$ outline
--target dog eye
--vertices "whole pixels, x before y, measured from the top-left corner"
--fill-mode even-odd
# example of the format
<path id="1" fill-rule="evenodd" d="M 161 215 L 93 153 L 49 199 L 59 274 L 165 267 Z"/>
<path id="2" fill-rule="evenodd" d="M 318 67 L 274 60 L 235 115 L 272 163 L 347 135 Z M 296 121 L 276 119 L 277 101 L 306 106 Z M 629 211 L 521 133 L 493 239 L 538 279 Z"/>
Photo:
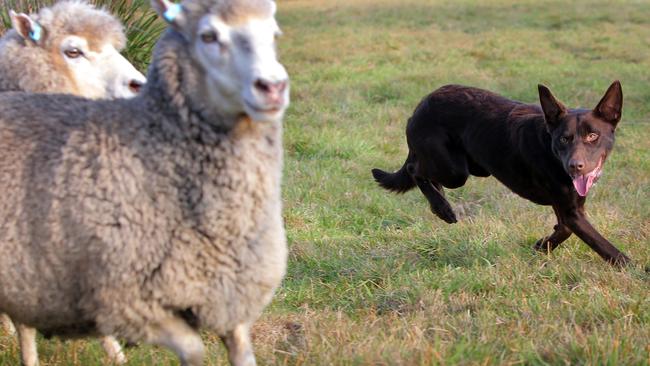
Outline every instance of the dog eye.
<path id="1" fill-rule="evenodd" d="M 83 56 L 83 52 L 77 48 L 72 48 L 64 51 L 65 56 L 72 59 L 75 59 L 81 56 Z"/>
<path id="2" fill-rule="evenodd" d="M 561 144 L 568 144 L 570 140 L 569 137 L 562 136 L 559 140 Z"/>
<path id="3" fill-rule="evenodd" d="M 599 137 L 600 136 L 596 133 L 589 133 L 586 138 L 587 143 L 588 142 L 592 142 L 596 141 Z"/>
<path id="4" fill-rule="evenodd" d="M 200 35 L 202 42 L 209 44 L 212 43 L 218 42 L 219 40 L 218 34 L 214 31 L 208 31 Z"/>

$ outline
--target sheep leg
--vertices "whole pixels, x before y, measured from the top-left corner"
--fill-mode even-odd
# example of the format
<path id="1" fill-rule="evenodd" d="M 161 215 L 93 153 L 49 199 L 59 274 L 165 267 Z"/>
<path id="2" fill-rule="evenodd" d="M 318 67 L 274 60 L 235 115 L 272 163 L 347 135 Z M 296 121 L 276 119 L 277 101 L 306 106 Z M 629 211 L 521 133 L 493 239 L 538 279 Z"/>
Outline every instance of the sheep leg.
<path id="1" fill-rule="evenodd" d="M 10 318 L 5 314 L 0 314 L 0 323 L 2 327 L 7 334 L 12 335 L 16 332 L 16 330 Z"/>
<path id="2" fill-rule="evenodd" d="M 204 357 L 204 346 L 202 341 L 200 335 L 183 320 L 179 318 L 169 318 L 150 328 L 151 335 L 149 339 L 150 343 L 168 348 L 177 354 L 181 362 L 181 366 L 202 366 Z"/>
<path id="3" fill-rule="evenodd" d="M 124 354 L 118 341 L 114 337 L 106 336 L 101 339 L 101 343 L 103 348 L 107 354 L 110 361 L 115 364 L 121 365 L 126 363 L 126 358 Z"/>
<path id="4" fill-rule="evenodd" d="M 21 361 L 23 366 L 38 366 L 39 362 L 38 357 L 36 339 L 36 329 L 27 326 L 19 323 L 15 325 L 17 329 L 20 346 L 21 356 Z"/>
<path id="5" fill-rule="evenodd" d="M 246 324 L 237 325 L 234 330 L 229 332 L 224 336 L 220 337 L 228 350 L 229 360 L 232 366 L 255 366 L 256 362 L 253 351 L 250 334 L 250 325 Z"/>

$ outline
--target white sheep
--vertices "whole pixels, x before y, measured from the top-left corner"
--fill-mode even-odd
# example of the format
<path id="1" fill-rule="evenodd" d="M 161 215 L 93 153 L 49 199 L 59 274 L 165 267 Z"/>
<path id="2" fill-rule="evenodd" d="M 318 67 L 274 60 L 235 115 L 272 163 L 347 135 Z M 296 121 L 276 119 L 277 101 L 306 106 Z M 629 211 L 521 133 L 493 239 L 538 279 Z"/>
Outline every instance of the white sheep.
<path id="1" fill-rule="evenodd" d="M 49 8 L 45 8 L 33 15 L 10 13 L 13 28 L 0 39 L 0 91 L 19 91 L 53 93 L 68 93 L 91 98 L 134 97 L 146 80 L 118 51 L 125 45 L 125 37 L 121 23 L 111 15 L 82 1 L 62 1 Z M 22 361 L 25 366 L 34 366 L 38 364 L 35 329 L 18 324 Z M 126 360 L 118 342 L 111 337 L 105 337 L 101 342 L 110 359 L 123 364 Z M 11 322 L 4 314 L 0 314 L 0 321 L 9 333 L 15 332 Z"/>
<path id="2" fill-rule="evenodd" d="M 94 7 L 83 1 L 62 1 L 31 15 L 10 12 L 13 28 L 0 39 L 0 91 L 25 91 L 47 93 L 67 93 L 92 98 L 118 97 L 133 97 L 145 82 L 145 77 L 118 52 L 127 44 L 122 24 L 108 12 Z"/>
<path id="3" fill-rule="evenodd" d="M 288 105 L 288 76 L 276 57 L 275 38 L 280 33 L 274 17 L 275 3 L 269 0 L 186 0 L 180 6 L 165 0 L 151 0 L 155 8 L 171 25 L 156 47 L 146 86 L 140 95 L 130 100 L 94 101 L 62 95 L 7 93 L 0 95 L 0 183 L 5 197 L 0 204 L 0 310 L 48 335 L 73 336 L 112 334 L 131 342 L 142 341 L 167 347 L 177 354 L 183 365 L 202 365 L 204 348 L 197 329 L 208 328 L 223 337 L 232 365 L 255 365 L 249 331 L 282 280 L 286 266 L 287 248 L 281 213 L 282 117 Z"/>

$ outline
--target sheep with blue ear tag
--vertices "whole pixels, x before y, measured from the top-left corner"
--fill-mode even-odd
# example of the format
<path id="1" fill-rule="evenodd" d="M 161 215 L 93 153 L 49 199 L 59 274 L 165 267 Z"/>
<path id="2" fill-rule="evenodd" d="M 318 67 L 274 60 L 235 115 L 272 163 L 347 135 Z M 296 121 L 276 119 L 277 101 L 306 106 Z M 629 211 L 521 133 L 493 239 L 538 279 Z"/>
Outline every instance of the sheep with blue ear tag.
<path id="1" fill-rule="evenodd" d="M 0 40 L 0 91 L 22 91 L 48 93 L 67 93 L 94 99 L 105 98 L 125 98 L 135 96 L 146 81 L 145 77 L 118 52 L 127 44 L 122 24 L 110 14 L 82 1 L 62 1 L 31 15 L 9 11 L 13 27 Z"/>
<path id="2" fill-rule="evenodd" d="M 38 13 L 32 15 L 20 14 L 10 10 L 12 29 L 0 39 L 0 91 L 17 91 L 51 93 L 68 93 L 90 98 L 114 98 L 135 96 L 146 80 L 118 51 L 125 45 L 125 39 L 122 24 L 110 14 L 81 1 L 62 1 L 51 7 L 41 9 Z M 22 361 L 25 366 L 34 366 L 38 364 L 35 330 L 18 323 Z M 118 342 L 110 336 L 102 340 L 103 346 L 112 361 L 119 364 L 127 361 Z M 0 319 L 10 333 L 16 332 L 8 317 L 3 315 Z"/>
<path id="3" fill-rule="evenodd" d="M 146 86 L 138 96 L 129 100 L 93 101 L 62 95 L 0 94 L 0 140 L 5 148 L 0 151 L 0 186 L 8 198 L 0 203 L 0 221 L 5 230 L 0 233 L 0 311 L 51 336 L 78 337 L 96 334 L 113 335 L 131 342 L 144 342 L 166 347 L 177 354 L 183 365 L 196 366 L 203 364 L 204 346 L 198 331 L 203 328 L 217 333 L 227 346 L 230 363 L 237 366 L 255 365 L 249 330 L 271 299 L 286 271 L 287 249 L 281 210 L 282 120 L 289 103 L 288 73 L 276 57 L 276 38 L 280 31 L 275 18 L 275 2 L 268 0 L 185 0 L 180 7 L 166 0 L 152 0 L 152 5 L 170 26 L 155 48 Z M 47 282 L 37 271 L 48 271 Z"/>

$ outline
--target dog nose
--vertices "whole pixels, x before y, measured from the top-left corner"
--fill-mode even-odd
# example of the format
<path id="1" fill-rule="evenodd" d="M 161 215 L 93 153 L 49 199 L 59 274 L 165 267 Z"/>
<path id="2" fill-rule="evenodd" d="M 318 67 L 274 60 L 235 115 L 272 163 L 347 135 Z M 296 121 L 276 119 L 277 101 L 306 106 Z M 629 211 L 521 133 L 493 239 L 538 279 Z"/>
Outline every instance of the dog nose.
<path id="1" fill-rule="evenodd" d="M 261 79 L 257 79 L 254 84 L 255 88 L 261 93 L 265 95 L 273 96 L 277 96 L 284 92 L 287 86 L 287 81 L 285 80 L 274 82 L 269 81 Z"/>
<path id="2" fill-rule="evenodd" d="M 584 162 L 576 159 L 571 159 L 569 162 L 569 168 L 572 174 L 573 173 L 581 173 L 585 166 Z"/>

